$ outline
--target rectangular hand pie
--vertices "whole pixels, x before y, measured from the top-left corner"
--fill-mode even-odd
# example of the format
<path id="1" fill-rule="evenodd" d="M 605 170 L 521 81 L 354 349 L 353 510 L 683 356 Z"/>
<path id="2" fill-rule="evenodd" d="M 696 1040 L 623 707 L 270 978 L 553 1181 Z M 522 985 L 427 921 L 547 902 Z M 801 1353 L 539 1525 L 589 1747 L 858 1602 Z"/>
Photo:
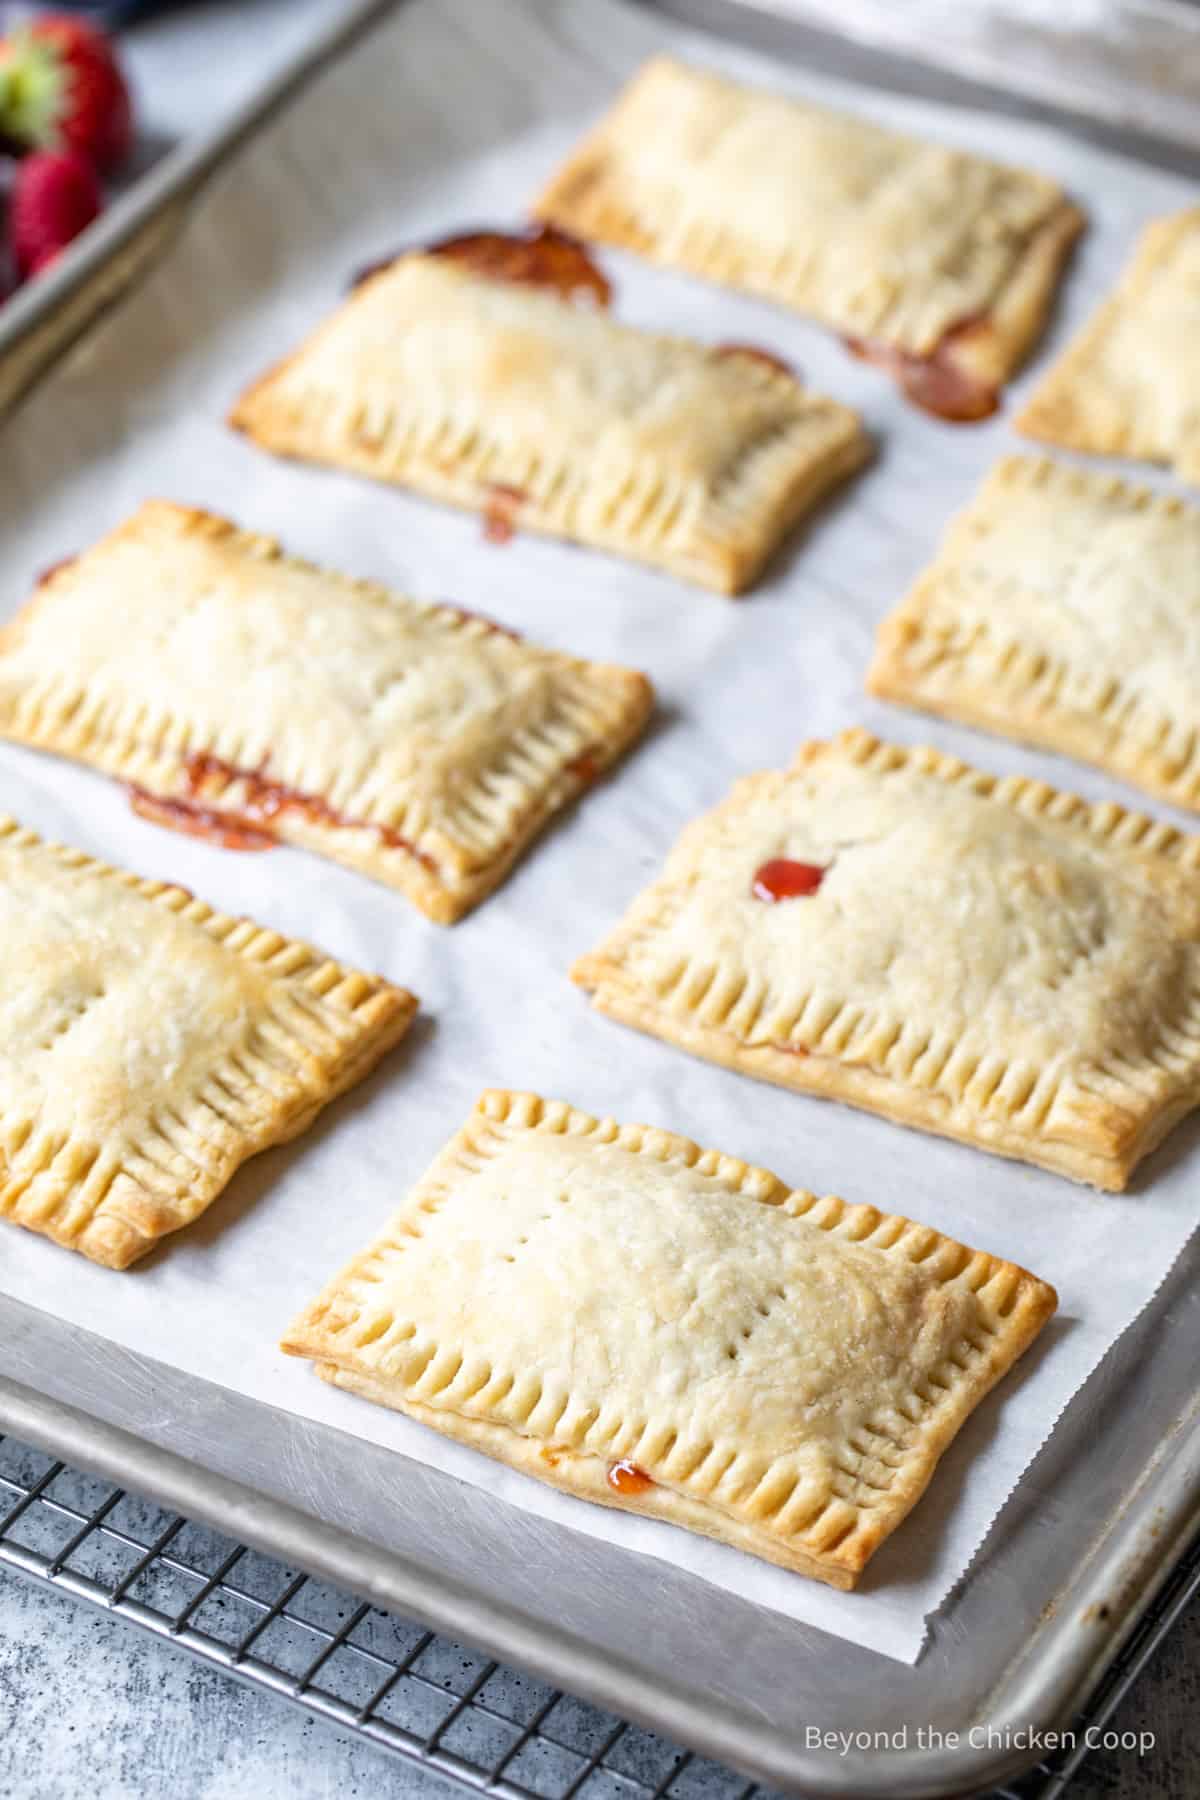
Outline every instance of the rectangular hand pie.
<path id="1" fill-rule="evenodd" d="M 1157 220 L 1146 228 L 1117 287 L 1035 389 L 1015 427 L 1030 437 L 1078 450 L 1168 464 L 1185 480 L 1200 485 L 1200 207 Z"/>
<path id="2" fill-rule="evenodd" d="M 537 215 L 582 236 L 626 247 L 667 265 L 792 306 L 856 341 L 853 347 L 890 367 L 914 400 L 948 416 L 980 416 L 996 406 L 996 391 L 1040 334 L 1069 246 L 1085 221 L 1057 184 L 1039 175 L 748 86 L 659 57 L 644 66 L 607 116 L 556 174 L 535 205 Z"/>
<path id="3" fill-rule="evenodd" d="M 247 1157 L 304 1131 L 327 1101 L 363 1078 L 406 1030 L 418 1004 L 409 993 L 251 921 L 218 913 L 184 889 L 114 869 L 3 818 L 0 822 L 0 945 L 7 973 L 0 1017 L 0 1215 L 109 1267 L 121 1270 L 205 1211 Z"/>
<path id="4" fill-rule="evenodd" d="M 867 686 L 872 693 L 1088 760 L 1178 805 L 1200 809 L 1200 509 L 1102 475 L 1034 459 L 1008 458 L 997 467 L 972 505 L 952 526 L 933 565 L 882 628 Z"/>
<path id="5" fill-rule="evenodd" d="M 1018 1358 L 1056 1307 L 1054 1290 L 1024 1270 L 899 1217 L 787 1187 L 777 1176 L 662 1130 L 595 1119 L 561 1102 L 490 1092 L 412 1192 L 380 1239 L 346 1268 L 291 1327 L 282 1349 L 314 1359 L 323 1377 L 581 1498 L 667 1520 L 845 1590 L 921 1496 L 943 1451 L 986 1392 Z"/>
<path id="6" fill-rule="evenodd" d="M 717 1062 L 787 1087 L 849 1102 L 887 1117 L 1113 1190 L 1123 1189 L 1136 1165 L 1200 1099 L 1200 841 L 1108 803 L 1092 805 L 1034 780 L 989 776 L 932 749 L 902 750 L 857 730 L 802 747 L 790 769 L 742 779 L 722 805 L 687 828 L 656 880 L 603 945 L 572 971 L 603 1012 Z"/>
<path id="7" fill-rule="evenodd" d="M 487 896 L 542 825 L 639 735 L 653 700 L 643 675 L 529 646 L 490 622 L 449 605 L 421 606 L 371 582 L 350 580 L 285 555 L 275 542 L 200 511 L 152 501 L 93 549 L 55 569 L 0 637 L 0 735 L 76 757 L 130 783 L 139 811 L 241 849 L 278 841 L 304 846 L 403 890 L 430 918 L 450 923 Z"/>
<path id="8" fill-rule="evenodd" d="M 807 391 L 790 370 L 737 346 L 710 346 L 619 325 L 602 313 L 512 280 L 492 279 L 442 254 L 409 254 L 363 281 L 328 322 L 298 351 L 241 397 L 231 421 L 266 449 L 365 473 L 530 529 L 622 553 L 728 594 L 744 589 L 793 525 L 868 455 L 868 442 L 855 413 Z"/>

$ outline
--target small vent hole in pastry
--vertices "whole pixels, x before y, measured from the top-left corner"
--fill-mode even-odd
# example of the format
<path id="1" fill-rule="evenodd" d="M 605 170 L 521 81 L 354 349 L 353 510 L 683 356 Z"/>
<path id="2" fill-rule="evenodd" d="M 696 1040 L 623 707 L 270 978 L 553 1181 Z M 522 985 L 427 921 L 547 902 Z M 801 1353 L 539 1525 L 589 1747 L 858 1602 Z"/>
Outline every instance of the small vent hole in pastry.
<path id="1" fill-rule="evenodd" d="M 81 988 L 69 998 L 64 998 L 61 1003 L 61 1014 L 46 1030 L 38 1042 L 38 1048 L 48 1049 L 69 1032 L 87 1013 L 98 999 L 103 997 L 105 990 L 101 982 Z"/>

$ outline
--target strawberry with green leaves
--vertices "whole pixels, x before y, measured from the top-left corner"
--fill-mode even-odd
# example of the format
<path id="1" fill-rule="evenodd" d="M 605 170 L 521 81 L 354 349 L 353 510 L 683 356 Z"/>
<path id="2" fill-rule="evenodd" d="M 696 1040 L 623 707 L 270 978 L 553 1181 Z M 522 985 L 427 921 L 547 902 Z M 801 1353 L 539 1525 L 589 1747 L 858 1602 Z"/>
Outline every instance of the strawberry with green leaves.
<path id="1" fill-rule="evenodd" d="M 47 150 L 78 153 L 102 173 L 112 172 L 128 155 L 132 141 L 132 112 L 128 89 L 108 38 L 94 26 L 71 14 L 48 13 L 37 16 L 0 41 L 0 139 L 10 151 Z"/>

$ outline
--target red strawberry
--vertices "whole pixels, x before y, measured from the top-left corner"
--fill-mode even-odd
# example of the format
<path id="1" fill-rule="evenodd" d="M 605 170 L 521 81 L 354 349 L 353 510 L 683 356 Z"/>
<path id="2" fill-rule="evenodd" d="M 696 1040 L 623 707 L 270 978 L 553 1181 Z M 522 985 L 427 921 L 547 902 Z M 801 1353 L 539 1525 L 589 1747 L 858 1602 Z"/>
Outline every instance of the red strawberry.
<path id="1" fill-rule="evenodd" d="M 14 263 L 21 278 L 45 268 L 101 211 L 102 199 L 96 174 L 88 159 L 76 152 L 33 152 L 17 165 L 9 205 L 9 234 Z"/>
<path id="2" fill-rule="evenodd" d="M 23 148 L 49 148 L 79 151 L 101 171 L 111 170 L 128 155 L 132 141 L 132 110 L 128 91 L 108 39 L 97 28 L 74 16 L 50 13 L 34 19 L 0 43 L 0 138 Z"/>

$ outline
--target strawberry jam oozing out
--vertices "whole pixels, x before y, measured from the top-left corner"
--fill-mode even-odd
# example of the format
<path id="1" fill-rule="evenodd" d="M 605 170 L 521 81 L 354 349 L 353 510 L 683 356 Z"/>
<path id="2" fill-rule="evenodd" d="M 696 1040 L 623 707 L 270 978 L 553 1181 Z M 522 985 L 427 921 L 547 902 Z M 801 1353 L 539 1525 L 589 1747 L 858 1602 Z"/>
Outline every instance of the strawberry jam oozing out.
<path id="1" fill-rule="evenodd" d="M 644 1493 L 655 1486 L 653 1479 L 639 1466 L 626 1459 L 610 1465 L 607 1474 L 608 1484 L 616 1493 L 625 1497 L 631 1497 Z"/>
<path id="2" fill-rule="evenodd" d="M 262 851 L 277 848 L 277 839 L 261 830 L 239 823 L 237 815 L 224 814 L 185 800 L 161 797 L 135 786 L 129 789 L 132 811 L 150 822 L 184 834 L 200 838 L 226 849 L 240 851 Z"/>
<path id="3" fill-rule="evenodd" d="M 569 762 L 566 766 L 566 772 L 586 786 L 591 784 L 597 780 L 602 771 L 602 765 L 598 752 L 594 749 L 587 749 Z"/>
<path id="4" fill-rule="evenodd" d="M 516 233 L 488 230 L 476 230 L 447 237 L 424 247 L 424 253 L 449 259 L 486 278 L 549 289 L 567 301 L 605 308 L 611 303 L 612 286 L 581 241 L 551 226 L 542 224 Z M 370 264 L 355 277 L 355 287 L 391 266 L 403 251 Z"/>
<path id="5" fill-rule="evenodd" d="M 516 533 L 516 513 L 527 497 L 523 489 L 500 483 L 487 483 L 485 489 L 485 499 L 483 509 L 483 533 L 486 541 L 497 546 L 507 544 Z"/>
<path id="6" fill-rule="evenodd" d="M 787 858 L 775 858 L 763 863 L 755 873 L 752 884 L 752 894 L 757 899 L 769 903 L 812 896 L 819 889 L 827 871 L 822 866 Z"/>
<path id="7" fill-rule="evenodd" d="M 389 826 L 345 817 L 320 796 L 307 793 L 268 776 L 263 765 L 256 769 L 239 768 L 208 752 L 189 754 L 184 765 L 188 791 L 184 795 L 163 800 L 135 787 L 131 791 L 131 805 L 143 816 L 183 832 L 208 839 L 230 849 L 254 850 L 270 848 L 279 840 L 275 824 L 284 814 L 300 814 L 313 822 L 331 827 L 372 831 L 384 846 L 404 851 L 432 873 L 437 873 L 435 862 L 409 840 Z M 237 810 L 205 804 L 205 791 L 215 785 L 223 789 L 235 781 L 243 785 L 243 797 Z"/>
<path id="8" fill-rule="evenodd" d="M 755 361 L 775 371 L 794 379 L 799 379 L 798 373 L 786 360 L 772 352 L 753 344 L 738 342 L 727 342 L 715 346 L 713 353 L 718 359 L 743 358 Z"/>
<path id="9" fill-rule="evenodd" d="M 865 340 L 848 337 L 843 341 L 852 354 L 889 372 L 908 399 L 920 409 L 949 422 L 973 422 L 992 416 L 999 409 L 1000 397 L 997 387 L 972 375 L 954 356 L 955 346 L 990 327 L 986 318 L 967 318 L 949 329 L 928 356 L 919 356 Z"/>

